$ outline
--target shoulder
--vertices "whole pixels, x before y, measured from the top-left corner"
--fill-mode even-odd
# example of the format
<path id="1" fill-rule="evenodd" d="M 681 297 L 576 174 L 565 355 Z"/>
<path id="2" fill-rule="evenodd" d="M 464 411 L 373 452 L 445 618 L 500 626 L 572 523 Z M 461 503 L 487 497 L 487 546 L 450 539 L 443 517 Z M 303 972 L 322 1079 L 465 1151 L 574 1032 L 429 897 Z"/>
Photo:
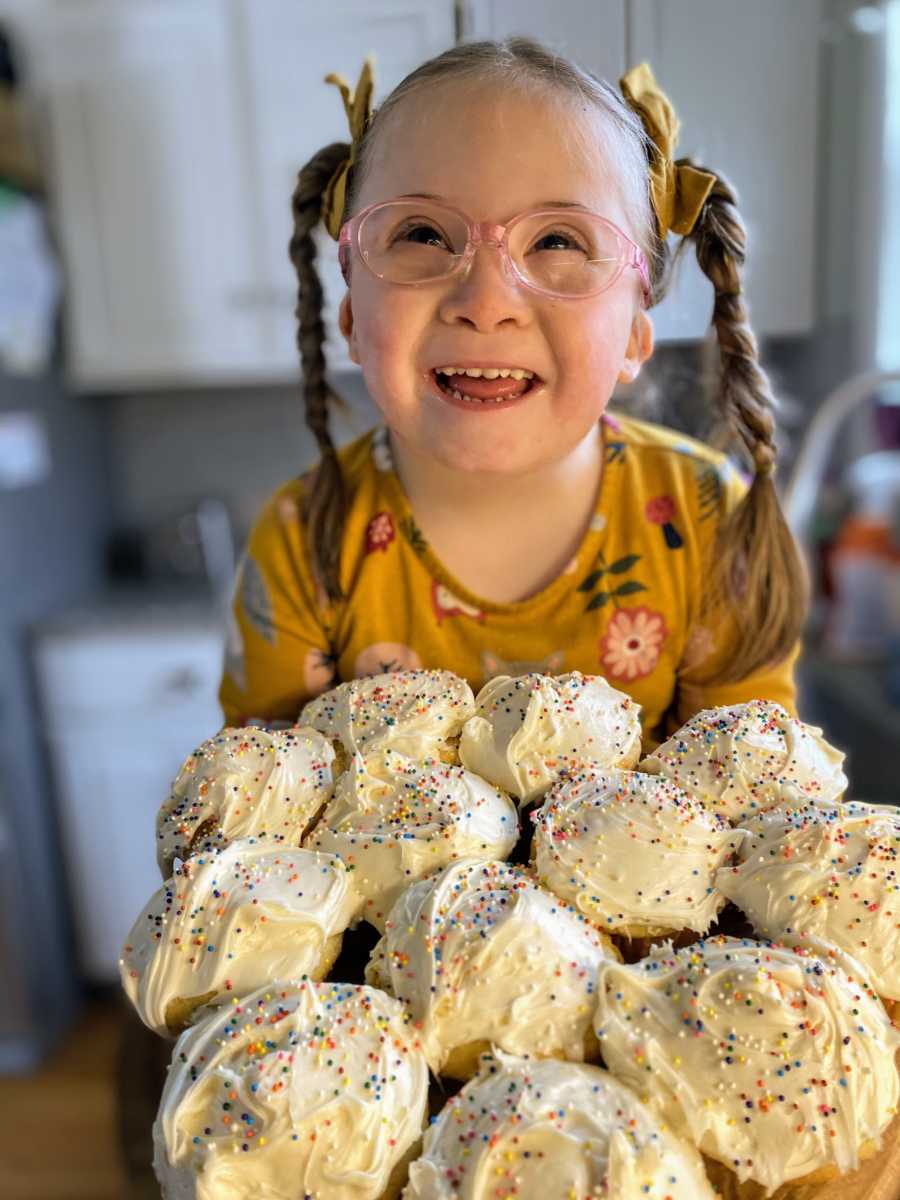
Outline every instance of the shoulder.
<path id="1" fill-rule="evenodd" d="M 265 501 L 252 527 L 247 544 L 247 552 L 264 571 L 288 571 L 291 577 L 315 577 L 313 559 L 307 534 L 306 512 L 318 463 L 281 485 Z M 385 472 L 390 470 L 390 461 L 384 462 L 378 449 L 384 438 L 381 427 L 377 427 L 337 449 L 347 500 L 342 542 L 342 559 L 348 563 L 353 556 L 352 548 L 365 543 L 366 524 L 382 506 Z"/>
<path id="2" fill-rule="evenodd" d="M 254 532 L 258 533 L 262 529 L 273 530 L 284 525 L 295 527 L 299 520 L 301 525 L 304 505 L 313 485 L 318 465 L 317 461 L 299 475 L 281 484 L 266 500 L 254 524 Z M 376 427 L 338 449 L 338 458 L 344 483 L 351 505 L 355 496 L 376 474 L 380 429 Z"/>
<path id="3" fill-rule="evenodd" d="M 703 520 L 715 514 L 720 517 L 740 500 L 747 490 L 748 482 L 735 467 L 728 455 L 696 438 L 664 426 L 617 412 L 610 412 L 607 417 L 607 433 L 608 459 L 614 458 L 616 451 L 629 460 L 639 486 L 657 490 L 676 490 L 691 500 L 697 516 Z"/>
<path id="4" fill-rule="evenodd" d="M 698 464 L 712 466 L 724 472 L 734 471 L 726 454 L 693 437 L 673 429 L 619 412 L 614 411 L 607 414 L 609 436 L 614 439 L 618 436 L 639 455 L 649 458 L 663 458 L 682 468 L 690 469 Z"/>

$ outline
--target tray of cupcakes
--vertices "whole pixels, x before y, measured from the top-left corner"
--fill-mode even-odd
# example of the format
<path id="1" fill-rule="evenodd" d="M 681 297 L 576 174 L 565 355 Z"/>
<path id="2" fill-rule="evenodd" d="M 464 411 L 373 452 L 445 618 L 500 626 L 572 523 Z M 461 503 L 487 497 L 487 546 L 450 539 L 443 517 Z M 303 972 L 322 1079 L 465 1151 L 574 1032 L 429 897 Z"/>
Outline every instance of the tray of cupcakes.
<path id="1" fill-rule="evenodd" d="M 171 1060 L 153 1131 L 155 1169 L 165 1200 L 427 1200 L 521 1198 L 704 1200 L 898 1200 L 900 1192 L 900 899 L 900 809 L 850 800 L 842 753 L 776 704 L 760 700 L 702 712 L 643 758 L 638 704 L 597 676 L 498 676 L 475 697 L 466 682 L 447 671 L 406 671 L 347 682 L 307 704 L 291 728 L 224 728 L 188 757 L 159 811 L 156 846 L 163 883 L 138 916 L 122 951 L 121 983 L 144 1024 L 171 1043 Z"/>

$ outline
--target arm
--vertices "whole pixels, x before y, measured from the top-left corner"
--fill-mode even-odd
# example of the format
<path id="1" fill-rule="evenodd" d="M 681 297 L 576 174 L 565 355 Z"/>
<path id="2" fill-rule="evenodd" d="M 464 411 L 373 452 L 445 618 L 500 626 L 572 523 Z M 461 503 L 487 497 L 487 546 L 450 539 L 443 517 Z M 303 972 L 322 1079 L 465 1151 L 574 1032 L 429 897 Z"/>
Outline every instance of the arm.
<path id="1" fill-rule="evenodd" d="M 266 506 L 253 529 L 236 574 L 233 604 L 228 625 L 225 667 L 218 695 L 227 725 L 241 724 L 252 718 L 295 720 L 303 703 L 335 683 L 330 630 L 333 613 L 315 583 L 306 552 L 301 517 L 302 484 L 297 480 L 279 489 Z"/>

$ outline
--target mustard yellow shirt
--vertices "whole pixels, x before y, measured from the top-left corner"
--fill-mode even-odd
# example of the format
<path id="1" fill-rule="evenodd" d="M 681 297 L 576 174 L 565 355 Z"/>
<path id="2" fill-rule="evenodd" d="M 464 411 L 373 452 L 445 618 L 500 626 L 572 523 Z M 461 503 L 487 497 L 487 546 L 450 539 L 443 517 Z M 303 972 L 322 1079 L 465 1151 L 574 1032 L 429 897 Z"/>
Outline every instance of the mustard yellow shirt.
<path id="1" fill-rule="evenodd" d="M 646 743 L 655 744 L 699 709 L 755 698 L 774 699 L 796 714 L 793 670 L 799 647 L 780 665 L 733 684 L 710 686 L 702 683 L 713 663 L 727 659 L 735 632 L 726 622 L 710 629 L 697 620 L 702 590 L 711 573 L 714 537 L 719 523 L 747 488 L 725 456 L 682 434 L 629 417 L 607 413 L 602 422 L 605 462 L 591 525 L 565 571 L 538 593 L 517 603 L 495 603 L 475 595 L 448 572 L 423 537 L 392 464 L 387 430 L 380 426 L 342 449 L 339 455 L 350 499 L 339 570 L 345 600 L 332 605 L 314 579 L 300 513 L 310 475 L 285 483 L 268 502 L 253 529 L 238 571 L 220 700 L 229 725 L 251 718 L 293 719 L 306 700 L 341 681 L 377 672 L 417 667 L 450 669 L 468 680 L 475 690 L 496 674 L 581 672 L 600 675 L 639 702 Z"/>

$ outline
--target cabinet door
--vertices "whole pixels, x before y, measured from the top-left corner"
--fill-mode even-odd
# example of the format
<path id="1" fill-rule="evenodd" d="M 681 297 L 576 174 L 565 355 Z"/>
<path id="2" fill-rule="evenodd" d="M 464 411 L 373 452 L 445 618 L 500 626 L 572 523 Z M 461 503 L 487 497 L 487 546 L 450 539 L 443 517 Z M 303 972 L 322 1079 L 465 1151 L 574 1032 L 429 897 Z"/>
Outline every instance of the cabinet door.
<path id="1" fill-rule="evenodd" d="M 47 134 L 52 198 L 67 278 L 65 310 L 68 370 L 75 386 L 148 385 L 229 377 L 260 362 L 259 316 L 240 302 L 252 273 L 250 181 L 243 170 L 240 110 L 236 103 L 226 9 L 215 1 L 88 3 L 39 9 L 22 29 Z"/>
<path id="2" fill-rule="evenodd" d="M 44 716 L 44 733 L 50 760 L 82 970 L 93 982 L 115 981 L 118 958 L 129 929 L 161 881 L 156 861 L 156 816 L 185 757 L 222 726 L 216 693 L 223 652 L 222 635 L 215 626 L 196 625 L 176 612 L 165 618 L 137 612 L 124 625 L 122 614 L 108 615 L 108 629 L 98 616 L 96 626 L 43 635 L 36 643 L 35 668 Z"/>
<path id="3" fill-rule="evenodd" d="M 626 68 L 626 0 L 494 0 L 465 0 L 463 7 L 463 39 L 468 41 L 486 38 L 497 39 L 518 35 L 534 37 L 548 47 L 572 58 L 582 67 L 615 85 Z"/>
<path id="4" fill-rule="evenodd" d="M 265 323 L 265 355 L 272 367 L 295 379 L 299 373 L 299 353 L 296 346 L 296 277 L 287 252 L 292 229 L 291 199 L 300 167 L 317 151 L 333 141 L 349 141 L 349 131 L 340 93 L 335 86 L 323 83 L 325 75 L 335 70 L 354 88 L 366 54 L 373 54 L 376 106 L 416 65 L 454 45 L 454 18 L 451 0 L 383 0 L 375 7 L 367 0 L 335 0 L 327 5 L 302 5 L 293 0 L 270 0 L 263 6 L 248 0 L 237 0 L 239 27 L 235 41 L 244 48 L 254 158 L 251 168 L 259 194 L 260 214 L 256 227 L 261 274 L 247 303 L 256 303 Z M 345 289 L 338 265 L 336 244 L 320 226 L 316 235 L 319 269 L 325 293 L 326 352 L 330 368 L 352 367 L 337 322 L 337 309 Z"/>
<path id="5" fill-rule="evenodd" d="M 221 723 L 214 705 L 175 704 L 165 714 L 137 708 L 122 720 L 114 714 L 90 714 L 81 720 L 77 729 L 64 725 L 48 734 L 64 840 L 80 966 L 86 978 L 102 984 L 118 979 L 118 961 L 126 936 L 144 906 L 162 882 L 156 860 L 156 817 L 183 762 Z"/>
<path id="6" fill-rule="evenodd" d="M 700 164 L 722 173 L 738 191 L 740 212 L 749 232 L 745 277 L 752 327 L 757 334 L 796 334 L 808 331 L 814 322 L 814 236 L 817 217 L 816 174 L 821 0 L 785 4 L 782 0 L 681 0 L 677 5 L 663 0 L 629 0 L 631 20 L 629 58 L 633 64 L 648 59 L 659 83 L 672 100 L 682 126 L 676 156 L 690 155 Z M 692 247 L 685 247 L 678 283 L 653 314 L 657 339 L 699 338 L 708 328 L 712 310 L 713 288 L 697 267 Z"/>

